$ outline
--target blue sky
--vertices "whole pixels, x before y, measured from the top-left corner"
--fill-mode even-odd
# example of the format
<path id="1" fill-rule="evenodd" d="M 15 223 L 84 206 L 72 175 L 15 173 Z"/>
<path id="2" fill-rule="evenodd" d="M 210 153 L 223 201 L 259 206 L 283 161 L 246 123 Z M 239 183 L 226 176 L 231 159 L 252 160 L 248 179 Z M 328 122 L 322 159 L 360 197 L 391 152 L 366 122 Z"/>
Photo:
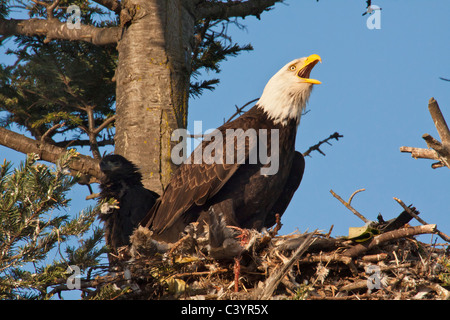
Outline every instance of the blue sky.
<path id="1" fill-rule="evenodd" d="M 306 170 L 300 187 L 283 217 L 281 233 L 319 229 L 326 231 L 334 224 L 332 236 L 346 235 L 349 227 L 360 226 L 364 224 L 330 194 L 330 188 L 346 200 L 356 189 L 367 189 L 354 198 L 352 205 L 367 218 L 375 220 L 379 212 L 387 220 L 399 214 L 403 209 L 392 199 L 397 196 L 407 204 L 414 204 L 425 221 L 436 224 L 445 233 L 450 234 L 450 172 L 447 168 L 431 169 L 432 160 L 415 160 L 408 155 L 399 152 L 399 146 L 427 147 L 421 135 L 427 133 L 439 138 L 427 109 L 428 99 L 435 97 L 450 124 L 450 83 L 438 78 L 445 77 L 450 78 L 450 19 L 450 0 L 418 1 L 396 0 L 372 1 L 381 8 L 381 30 L 369 30 L 366 25 L 367 16 L 361 16 L 365 9 L 365 1 L 300 0 L 287 0 L 285 4 L 277 4 L 273 10 L 262 15 L 261 20 L 251 17 L 241 20 L 247 30 L 230 27 L 230 36 L 240 44 L 251 43 L 255 50 L 223 62 L 221 74 L 205 74 L 205 78 L 219 76 L 221 83 L 215 91 L 204 93 L 200 98 L 190 99 L 188 129 L 193 130 L 193 121 L 202 120 L 204 130 L 220 126 L 235 110 L 235 105 L 240 106 L 260 95 L 268 79 L 280 68 L 291 60 L 314 53 L 319 54 L 323 62 L 315 67 L 311 76 L 322 81 L 313 91 L 307 109 L 311 111 L 302 118 L 297 137 L 296 149 L 303 152 L 310 146 L 327 137 L 336 131 L 345 136 L 342 140 L 332 142 L 333 146 L 323 145 L 325 157 L 316 152 L 306 159 Z M 83 200 L 88 194 L 87 187 L 77 186 L 73 190 L 71 212 L 75 214 L 95 202 Z M 0 160 L 6 158 L 17 163 L 25 156 L 0 146 Z M 4 62 L 5 57 L 1 54 L 0 61 Z"/>
<path id="2" fill-rule="evenodd" d="M 367 218 L 374 220 L 380 212 L 386 220 L 399 214 L 403 209 L 392 199 L 397 196 L 407 204 L 414 204 L 425 221 L 437 224 L 442 231 L 450 234 L 450 172 L 447 168 L 431 169 L 432 160 L 415 160 L 408 154 L 398 152 L 400 146 L 426 147 L 421 134 L 428 133 L 439 138 L 427 108 L 429 98 L 435 97 L 450 124 L 450 83 L 438 78 L 450 76 L 450 36 L 450 1 L 408 1 L 404 0 L 372 1 L 381 8 L 381 29 L 369 30 L 366 25 L 365 1 L 291 1 L 276 5 L 274 10 L 264 13 L 260 21 L 255 18 L 247 18 L 241 22 L 246 25 L 247 30 L 229 29 L 233 39 L 239 43 L 252 43 L 254 51 L 244 53 L 221 64 L 220 85 L 215 91 L 206 93 L 199 98 L 190 100 L 189 127 L 193 131 L 193 120 L 203 120 L 203 129 L 220 126 L 235 110 L 235 105 L 241 106 L 251 99 L 259 97 L 268 79 L 282 66 L 293 59 L 315 53 L 322 57 L 323 62 L 315 67 L 310 76 L 323 82 L 313 90 L 307 109 L 311 111 L 302 118 L 297 137 L 296 149 L 303 152 L 310 146 L 327 137 L 336 131 L 345 136 L 339 141 L 322 147 L 325 157 L 316 152 L 306 159 L 306 170 L 301 184 L 282 220 L 282 233 L 319 229 L 327 231 L 334 224 L 333 236 L 347 235 L 348 227 L 363 225 L 361 221 L 331 195 L 330 188 L 346 200 L 356 190 L 362 188 L 367 190 L 355 196 L 352 205 Z"/>

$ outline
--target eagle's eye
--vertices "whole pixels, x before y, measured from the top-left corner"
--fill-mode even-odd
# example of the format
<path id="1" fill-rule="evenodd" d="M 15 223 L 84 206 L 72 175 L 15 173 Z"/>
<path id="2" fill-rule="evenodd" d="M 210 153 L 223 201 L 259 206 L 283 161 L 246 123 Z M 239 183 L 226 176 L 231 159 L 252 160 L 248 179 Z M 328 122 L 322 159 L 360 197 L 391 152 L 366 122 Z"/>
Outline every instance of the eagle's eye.
<path id="1" fill-rule="evenodd" d="M 296 66 L 295 65 L 291 65 L 289 69 L 292 71 L 296 70 Z"/>

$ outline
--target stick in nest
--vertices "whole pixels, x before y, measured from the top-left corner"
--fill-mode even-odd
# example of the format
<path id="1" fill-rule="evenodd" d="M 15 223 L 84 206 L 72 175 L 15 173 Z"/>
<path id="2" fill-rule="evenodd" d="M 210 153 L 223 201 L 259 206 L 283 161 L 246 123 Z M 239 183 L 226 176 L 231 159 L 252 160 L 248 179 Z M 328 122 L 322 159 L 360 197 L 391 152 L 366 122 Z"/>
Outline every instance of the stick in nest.
<path id="1" fill-rule="evenodd" d="M 330 193 L 337 199 L 345 206 L 351 211 L 365 223 L 367 223 L 371 221 L 367 219 L 355 209 L 350 205 L 351 202 L 355 194 L 356 194 L 362 191 L 365 191 L 365 189 L 359 189 L 353 193 L 349 199 L 349 202 L 346 202 L 338 195 L 332 190 L 330 190 Z"/>
<path id="2" fill-rule="evenodd" d="M 266 300 L 270 298 L 277 287 L 286 274 L 287 274 L 296 261 L 297 262 L 303 254 L 316 239 L 317 238 L 313 238 L 316 232 L 315 230 L 314 232 L 310 233 L 302 244 L 298 248 L 293 254 L 291 258 L 283 264 L 283 266 L 275 270 L 269 278 L 267 278 L 261 291 L 257 293 L 257 298 L 261 300 Z"/>
<path id="3" fill-rule="evenodd" d="M 398 202 L 408 214 L 409 214 L 422 224 L 425 225 L 429 224 L 426 222 L 414 213 L 413 210 L 405 205 L 403 201 L 395 197 L 394 196 L 394 200 Z M 437 229 L 436 228 L 436 232 L 444 241 L 449 242 L 450 242 L 450 237 L 444 233 Z"/>
<path id="4" fill-rule="evenodd" d="M 365 252 L 387 241 L 402 238 L 409 237 L 421 234 L 434 233 L 436 232 L 436 224 L 428 224 L 426 225 L 418 226 L 399 229 L 380 234 L 372 238 L 373 239 L 369 242 L 357 244 L 343 252 L 343 255 L 352 257 L 356 257 Z"/>

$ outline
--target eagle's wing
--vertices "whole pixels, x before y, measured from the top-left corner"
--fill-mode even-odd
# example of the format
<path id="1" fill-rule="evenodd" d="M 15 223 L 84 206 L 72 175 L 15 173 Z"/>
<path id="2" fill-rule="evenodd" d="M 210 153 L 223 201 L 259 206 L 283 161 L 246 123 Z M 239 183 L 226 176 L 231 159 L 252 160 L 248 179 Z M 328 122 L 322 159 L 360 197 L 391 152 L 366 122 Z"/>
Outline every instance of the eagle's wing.
<path id="1" fill-rule="evenodd" d="M 267 229 L 271 227 L 276 223 L 276 214 L 283 215 L 289 204 L 295 192 L 299 186 L 301 182 L 303 176 L 305 165 L 305 161 L 303 155 L 296 151 L 295 152 L 289 177 L 281 194 L 277 201 L 272 208 L 269 214 L 266 218 L 264 225 Z"/>
<path id="2" fill-rule="evenodd" d="M 238 131 L 235 132 L 235 142 L 232 148 L 228 148 L 225 141 L 226 129 L 240 126 L 235 123 L 229 123 L 219 128 L 209 135 L 194 151 L 187 162 L 183 163 L 175 173 L 160 199 L 140 224 L 160 234 L 172 226 L 188 210 L 195 205 L 200 206 L 217 193 L 238 169 L 248 158 L 250 152 L 255 152 L 257 145 L 257 137 L 248 139 L 244 137 L 246 132 Z M 203 160 L 198 164 L 199 161 L 194 158 L 196 153 L 198 155 L 199 148 L 204 151 Z M 227 161 L 227 152 L 234 152 L 231 156 L 233 157 L 232 161 Z M 243 121 L 253 121 L 256 119 L 247 119 Z M 222 159 L 222 161 L 217 161 L 217 159 Z"/>

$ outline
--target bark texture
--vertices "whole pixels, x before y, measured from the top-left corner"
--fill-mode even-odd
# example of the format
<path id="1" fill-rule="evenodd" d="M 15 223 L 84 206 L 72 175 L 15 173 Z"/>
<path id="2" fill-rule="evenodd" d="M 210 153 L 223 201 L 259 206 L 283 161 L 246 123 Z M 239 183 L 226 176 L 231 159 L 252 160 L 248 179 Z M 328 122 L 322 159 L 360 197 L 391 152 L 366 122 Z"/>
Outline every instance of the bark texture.
<path id="1" fill-rule="evenodd" d="M 67 149 L 55 146 L 44 142 L 40 142 L 4 128 L 0 127 L 0 145 L 7 146 L 12 149 L 25 154 L 30 153 L 38 154 L 41 160 L 56 163 L 61 156 L 67 151 Z M 102 174 L 98 166 L 98 161 L 88 156 L 85 156 L 80 154 L 77 160 L 72 161 L 70 164 L 71 169 L 93 178 L 94 182 L 102 177 Z M 86 181 L 87 184 L 90 181 Z"/>
<path id="2" fill-rule="evenodd" d="M 125 26 L 123 36 L 118 45 L 119 63 L 116 75 L 117 89 L 115 151 L 139 166 L 143 175 L 143 184 L 150 190 L 161 193 L 176 166 L 171 162 L 170 153 L 173 144 L 170 139 L 174 128 L 186 128 L 190 67 L 191 43 L 194 27 L 194 18 L 189 7 L 180 0 L 127 0 L 122 2 L 121 24 Z"/>

